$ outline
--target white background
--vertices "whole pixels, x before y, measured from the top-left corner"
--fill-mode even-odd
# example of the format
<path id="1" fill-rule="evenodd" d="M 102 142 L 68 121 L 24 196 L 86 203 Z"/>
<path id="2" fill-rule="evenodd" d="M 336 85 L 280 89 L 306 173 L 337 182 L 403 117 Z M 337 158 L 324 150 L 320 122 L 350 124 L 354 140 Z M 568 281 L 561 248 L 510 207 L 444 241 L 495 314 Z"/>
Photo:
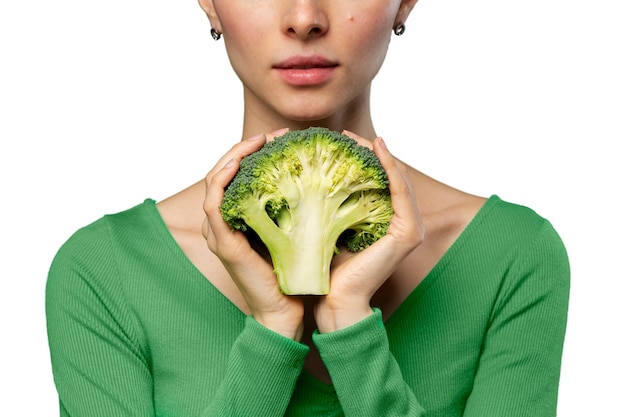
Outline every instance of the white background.
<path id="1" fill-rule="evenodd" d="M 553 222 L 569 249 L 572 267 L 571 309 L 563 361 L 558 416 L 626 416 L 622 399 L 626 391 L 625 296 L 624 200 L 626 119 L 625 8 L 619 0 L 545 0 L 541 1 L 465 0 L 421 0 L 407 23 L 406 35 L 392 38 L 389 57 L 374 86 L 374 110 L 377 129 L 394 153 L 424 172 L 454 186 L 480 195 L 498 194 L 504 199 L 530 206 Z M 44 289 L 47 269 L 55 252 L 71 232 L 105 214 L 125 209 L 149 197 L 159 200 L 202 178 L 221 154 L 237 140 L 240 129 L 241 91 L 224 54 L 223 43 L 210 40 L 208 21 L 194 0 L 2 1 L 0 8 L 0 157 L 2 244 L 0 259 L 1 415 L 55 417 L 59 411 L 49 365 L 44 316 Z"/>

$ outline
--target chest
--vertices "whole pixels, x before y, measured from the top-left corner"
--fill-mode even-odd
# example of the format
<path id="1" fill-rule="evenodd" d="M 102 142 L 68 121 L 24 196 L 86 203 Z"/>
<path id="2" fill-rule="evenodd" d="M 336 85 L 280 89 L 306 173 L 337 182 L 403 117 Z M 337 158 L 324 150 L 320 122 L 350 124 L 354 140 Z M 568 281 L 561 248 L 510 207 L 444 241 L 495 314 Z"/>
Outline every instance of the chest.
<path id="1" fill-rule="evenodd" d="M 441 222 L 437 223 L 426 218 L 425 222 L 428 228 L 427 239 L 402 262 L 374 296 L 371 305 L 381 309 L 385 320 L 391 317 L 394 313 L 415 290 L 437 264 L 461 232 L 465 224 L 461 223 L 456 227 L 451 227 L 451 223 L 447 222 L 442 226 Z M 201 235 L 187 231 L 174 229 L 170 232 L 189 260 L 208 281 L 235 306 L 246 315 L 250 312 L 239 290 L 217 257 L 208 249 L 205 239 Z M 315 330 L 316 325 L 310 313 L 305 315 L 305 329 L 302 341 L 310 347 L 310 352 L 306 359 L 305 366 L 305 371 L 318 380 L 328 384 L 331 382 L 327 371 L 310 337 L 311 333 Z"/>
<path id="2" fill-rule="evenodd" d="M 461 297 L 447 283 L 459 277 L 445 273 L 432 280 L 430 275 L 428 291 L 419 288 L 406 299 L 386 321 L 391 353 L 400 367 L 406 382 L 421 400 L 433 409 L 444 407 L 448 410 L 460 410 L 471 389 L 473 377 L 479 358 L 482 339 L 489 315 L 487 304 L 472 298 L 472 291 L 461 282 L 456 286 L 469 298 Z M 243 315 L 235 310 L 232 303 L 208 285 L 201 286 L 201 277 L 197 277 L 198 285 L 191 293 L 172 298 L 165 292 L 159 297 L 168 301 L 161 304 L 159 314 L 164 319 L 184 316 L 185 321 L 152 320 L 155 326 L 146 328 L 152 359 L 152 370 L 155 386 L 155 404 L 162 410 L 180 410 L 202 398 L 207 401 L 216 393 L 225 374 L 231 347 L 242 328 Z M 320 415 L 313 413 L 304 414 L 299 412 L 310 407 L 336 407 L 337 403 L 327 399 L 334 394 L 331 386 L 322 384 L 328 381 L 315 351 L 311 351 L 287 415 Z M 440 387 L 435 394 L 431 389 L 432 385 Z M 448 412 L 444 415 L 462 415 Z M 143 315 L 141 305 L 137 310 Z"/>

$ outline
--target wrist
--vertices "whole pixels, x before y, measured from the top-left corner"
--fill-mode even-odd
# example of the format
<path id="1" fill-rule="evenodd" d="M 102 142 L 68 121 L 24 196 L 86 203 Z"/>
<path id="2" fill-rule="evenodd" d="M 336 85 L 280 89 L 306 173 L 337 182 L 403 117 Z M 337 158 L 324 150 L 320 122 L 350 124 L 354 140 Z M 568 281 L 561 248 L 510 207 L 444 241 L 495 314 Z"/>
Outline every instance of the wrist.
<path id="1" fill-rule="evenodd" d="M 301 340 L 303 332 L 303 318 L 293 318 L 281 316 L 277 317 L 264 315 L 253 316 L 257 322 L 272 331 L 285 337 L 299 342 Z"/>
<path id="2" fill-rule="evenodd" d="M 320 301 L 315 311 L 315 318 L 318 330 L 321 334 L 337 331 L 353 325 L 365 319 L 374 313 L 369 303 L 365 303 L 353 305 L 338 306 L 334 307 L 326 303 Z"/>

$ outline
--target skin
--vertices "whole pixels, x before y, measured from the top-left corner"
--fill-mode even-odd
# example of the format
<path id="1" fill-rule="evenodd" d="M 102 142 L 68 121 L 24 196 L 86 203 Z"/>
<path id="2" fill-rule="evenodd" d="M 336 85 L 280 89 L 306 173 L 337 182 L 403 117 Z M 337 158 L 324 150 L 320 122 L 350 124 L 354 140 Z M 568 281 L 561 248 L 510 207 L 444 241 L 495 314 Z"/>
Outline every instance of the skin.
<path id="1" fill-rule="evenodd" d="M 200 0 L 200 4 L 209 17 L 212 27 L 221 32 L 233 68 L 242 81 L 245 102 L 243 138 L 262 132 L 270 132 L 281 127 L 308 128 L 313 121 L 338 131 L 348 129 L 370 138 L 376 137 L 371 119 L 369 103 L 371 82 L 384 61 L 393 27 L 396 23 L 405 21 L 415 1 L 363 0 L 359 1 L 303 0 L 290 1 Z M 272 66 L 291 56 L 321 55 L 338 64 L 336 73 L 328 83 L 312 88 L 292 87 L 282 82 L 272 70 Z"/>
<path id="2" fill-rule="evenodd" d="M 158 203 L 158 208 L 170 232 L 190 260 L 206 278 L 244 313 L 252 315 L 259 323 L 285 336 L 307 344 L 312 348 L 304 367 L 321 381 L 330 382 L 329 377 L 310 339 L 311 331 L 316 328 L 322 333 L 335 331 L 351 325 L 372 314 L 372 306 L 376 305 L 382 310 L 384 318 L 389 317 L 435 265 L 484 203 L 485 199 L 462 192 L 429 177 L 395 158 L 375 131 L 370 111 L 370 95 L 371 83 L 384 61 L 393 28 L 398 22 L 405 22 L 417 0 L 200 0 L 200 5 L 207 15 L 213 28 L 221 32 L 233 68 L 241 80 L 244 94 L 243 127 L 240 140 L 217 162 L 204 179 L 177 194 Z M 345 133 L 375 151 L 388 175 L 395 214 L 386 236 L 358 255 L 343 251 L 333 262 L 330 294 L 319 297 L 295 297 L 280 294 L 270 262 L 252 249 L 244 235 L 233 231 L 223 221 L 218 208 L 226 186 L 236 173 L 241 159 L 288 129 L 303 129 L 311 126 L 323 126 Z M 296 54 L 302 56 L 319 55 L 336 64 L 331 77 L 321 84 L 298 86 L 287 83 L 277 75 L 275 65 Z"/>

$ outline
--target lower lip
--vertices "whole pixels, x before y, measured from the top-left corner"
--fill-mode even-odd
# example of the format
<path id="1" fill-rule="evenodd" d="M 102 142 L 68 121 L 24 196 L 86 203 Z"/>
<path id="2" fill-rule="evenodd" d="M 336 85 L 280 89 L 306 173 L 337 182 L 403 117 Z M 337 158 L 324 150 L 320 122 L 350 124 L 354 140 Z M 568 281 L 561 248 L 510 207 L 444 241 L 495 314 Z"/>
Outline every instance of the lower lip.
<path id="1" fill-rule="evenodd" d="M 278 73 L 281 78 L 290 85 L 301 86 L 310 86 L 322 84 L 328 81 L 331 77 L 336 67 L 317 67 L 319 68 L 301 69 L 289 69 L 277 68 Z"/>

